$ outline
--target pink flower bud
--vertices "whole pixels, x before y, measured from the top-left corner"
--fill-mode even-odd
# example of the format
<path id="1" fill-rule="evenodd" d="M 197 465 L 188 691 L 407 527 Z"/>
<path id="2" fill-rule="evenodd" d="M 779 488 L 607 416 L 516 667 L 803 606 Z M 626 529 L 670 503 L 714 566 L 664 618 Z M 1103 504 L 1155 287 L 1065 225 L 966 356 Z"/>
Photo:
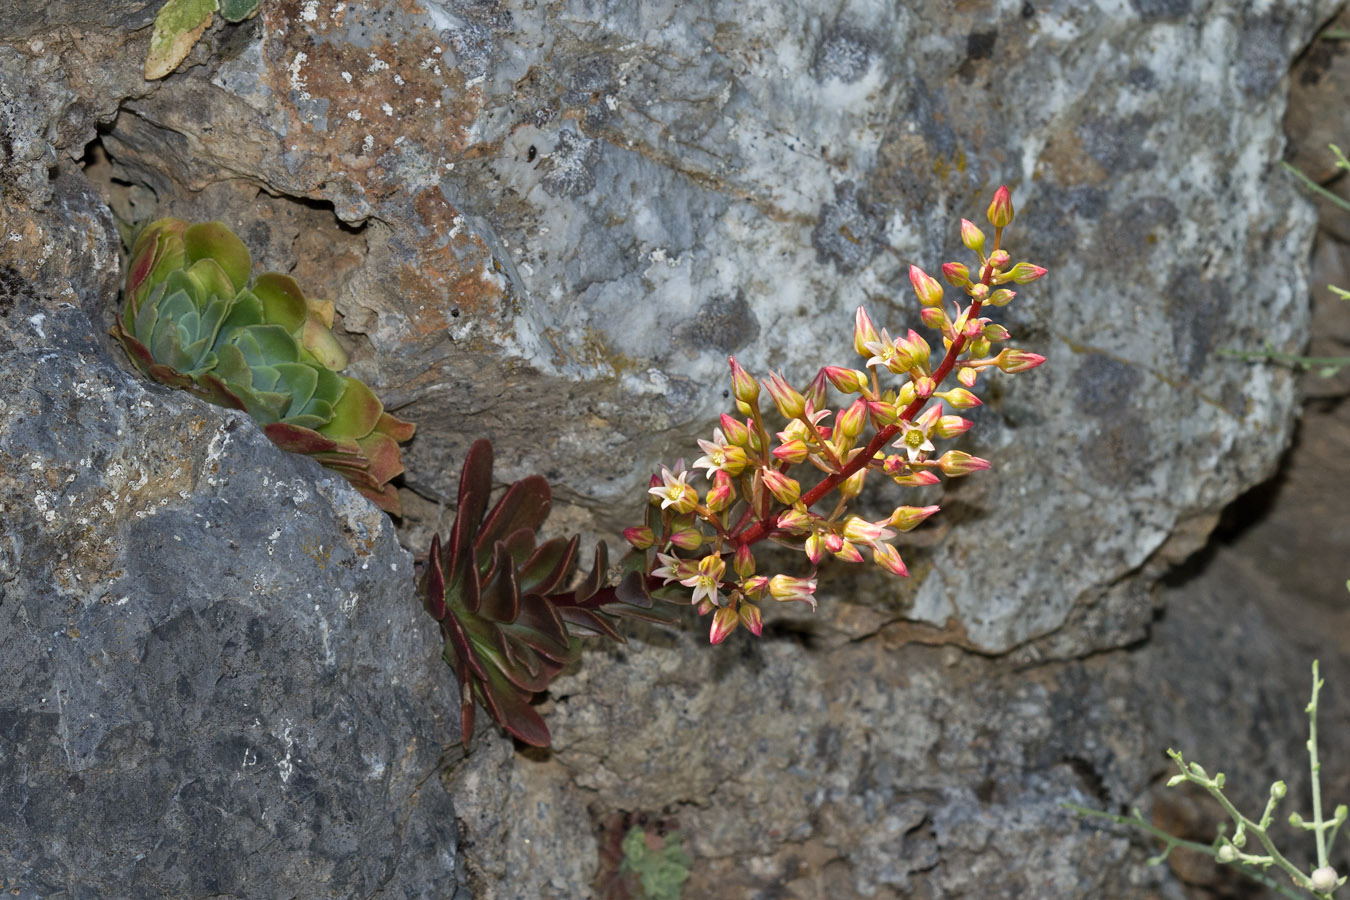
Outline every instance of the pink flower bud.
<path id="1" fill-rule="evenodd" d="M 985 284 L 980 282 L 972 285 L 968 292 L 972 299 L 981 303 L 986 302 L 989 295 L 989 287 Z"/>
<path id="2" fill-rule="evenodd" d="M 990 254 L 988 264 L 996 270 L 1001 270 L 1007 267 L 1011 260 L 1010 256 L 1006 250 L 1000 249 Z"/>
<path id="3" fill-rule="evenodd" d="M 808 530 L 812 517 L 805 509 L 799 506 L 782 511 L 777 518 L 777 528 L 790 534 L 802 534 Z"/>
<path id="4" fill-rule="evenodd" d="M 745 595 L 753 600 L 758 601 L 763 599 L 768 595 L 769 577 L 760 575 L 762 576 L 754 576 L 744 580 L 741 584 L 741 590 Z"/>
<path id="5" fill-rule="evenodd" d="M 939 511 L 939 507 L 934 505 L 924 507 L 902 506 L 896 508 L 888 519 L 888 523 L 900 532 L 908 532 L 924 521 L 929 517 Z"/>
<path id="6" fill-rule="evenodd" d="M 783 377 L 781 372 L 771 374 L 765 384 L 779 412 L 787 419 L 794 419 L 802 415 L 805 409 L 805 397 L 790 386 Z"/>
<path id="7" fill-rule="evenodd" d="M 772 456 L 777 459 L 794 464 L 803 462 L 809 457 L 809 447 L 801 438 L 794 438 L 784 442 L 773 449 Z"/>
<path id="8" fill-rule="evenodd" d="M 949 339 L 954 339 L 955 335 L 950 318 L 941 306 L 922 308 L 920 316 L 925 325 L 940 332 Z"/>
<path id="9" fill-rule="evenodd" d="M 1024 285 L 1041 278 L 1048 271 L 1044 268 L 1024 262 L 1020 262 L 1014 266 L 1007 276 L 1016 283 Z"/>
<path id="10" fill-rule="evenodd" d="M 983 337 L 988 341 L 992 343 L 996 343 L 1008 340 L 1010 338 L 1010 334 L 1006 328 L 999 324 L 995 323 L 988 323 L 983 326 L 982 331 Z"/>
<path id="11" fill-rule="evenodd" d="M 982 401 L 974 394 L 963 388 L 954 388 L 936 395 L 955 409 L 968 409 L 982 405 Z"/>
<path id="12" fill-rule="evenodd" d="M 804 546 L 804 551 L 810 562 L 814 565 L 818 565 L 821 560 L 824 556 L 825 550 L 824 541 L 819 533 L 814 533 L 807 537 Z"/>
<path id="13" fill-rule="evenodd" d="M 832 553 L 837 552 L 841 549 L 844 543 L 844 539 L 839 534 L 832 532 L 824 534 L 823 539 L 824 546 L 826 550 Z"/>
<path id="14" fill-rule="evenodd" d="M 906 339 L 902 339 L 897 342 L 912 359 L 914 366 L 921 368 L 926 368 L 930 359 L 931 349 L 927 341 L 918 333 L 910 328 Z"/>
<path id="15" fill-rule="evenodd" d="M 843 525 L 843 535 L 846 540 L 867 544 L 888 539 L 894 535 L 885 522 L 879 523 L 874 523 L 857 516 L 848 516 Z"/>
<path id="16" fill-rule="evenodd" d="M 968 388 L 973 388 L 977 382 L 978 371 L 971 367 L 963 366 L 958 369 L 957 376 L 959 383 Z"/>
<path id="17" fill-rule="evenodd" d="M 1007 305 L 1016 296 L 1015 292 L 1005 288 L 1001 288 L 991 293 L 986 304 L 992 306 L 999 307 Z"/>
<path id="18" fill-rule="evenodd" d="M 741 544 L 736 549 L 733 559 L 733 568 L 741 581 L 755 574 L 755 559 L 750 544 Z"/>
<path id="19" fill-rule="evenodd" d="M 907 577 L 908 571 L 898 552 L 892 545 L 884 543 L 873 544 L 873 560 L 880 567 L 899 577 Z"/>
<path id="20" fill-rule="evenodd" d="M 655 535 L 652 529 L 646 525 L 624 529 L 623 534 L 625 539 L 634 549 L 645 550 L 651 547 L 655 542 Z"/>
<path id="21" fill-rule="evenodd" d="M 912 383 L 917 398 L 926 399 L 932 396 L 936 387 L 936 383 L 930 376 L 924 375 L 915 379 Z"/>
<path id="22" fill-rule="evenodd" d="M 943 297 L 943 289 L 939 282 L 927 274 L 919 267 L 911 265 L 909 271 L 909 277 L 914 290 L 923 307 L 933 307 L 941 304 Z"/>
<path id="23" fill-rule="evenodd" d="M 858 397 L 836 420 L 835 431 L 850 441 L 857 438 L 861 433 L 866 422 L 868 403 L 865 399 Z"/>
<path id="24" fill-rule="evenodd" d="M 721 428 L 729 444 L 745 448 L 749 439 L 749 428 L 741 421 L 724 413 L 720 417 Z"/>
<path id="25" fill-rule="evenodd" d="M 825 409 L 826 397 L 826 390 L 825 386 L 827 378 L 823 367 L 808 386 L 804 394 L 805 400 L 813 410 L 818 411 Z"/>
<path id="26" fill-rule="evenodd" d="M 961 223 L 961 240 L 966 247 L 974 252 L 978 253 L 982 252 L 985 239 L 984 235 L 976 225 L 968 220 L 962 218 Z"/>
<path id="27" fill-rule="evenodd" d="M 838 485 L 837 490 L 841 497 L 845 500 L 850 500 L 858 496 L 861 492 L 863 488 L 868 469 L 862 468 L 846 479 Z"/>
<path id="28" fill-rule="evenodd" d="M 732 390 L 736 400 L 749 406 L 755 405 L 759 396 L 760 388 L 758 382 L 742 368 L 732 355 L 728 357 L 731 370 L 733 383 Z"/>
<path id="29" fill-rule="evenodd" d="M 780 574 L 772 577 L 769 584 L 769 592 L 774 599 L 780 602 L 802 601 L 810 604 L 814 611 L 816 604 L 814 594 L 817 586 L 815 577 L 799 578 Z"/>
<path id="30" fill-rule="evenodd" d="M 681 549 L 689 551 L 698 549 L 703 544 L 703 536 L 697 529 L 690 528 L 677 531 L 671 534 L 669 538 L 670 543 Z"/>
<path id="31" fill-rule="evenodd" d="M 965 288 L 970 285 L 969 272 L 968 268 L 963 264 L 956 262 L 950 262 L 942 264 L 942 272 L 944 277 L 952 286 Z"/>
<path id="32" fill-rule="evenodd" d="M 860 306 L 857 311 L 855 318 L 854 343 L 856 352 L 865 359 L 870 357 L 874 354 L 865 346 L 869 343 L 876 343 L 880 341 L 880 336 L 864 308 Z"/>
<path id="33" fill-rule="evenodd" d="M 944 474 L 950 477 L 955 477 L 965 475 L 975 471 L 987 469 L 991 466 L 988 461 L 961 451 L 948 451 L 938 460 L 938 464 Z"/>
<path id="34" fill-rule="evenodd" d="M 762 635 L 762 623 L 761 612 L 758 606 L 749 602 L 741 602 L 738 608 L 738 617 L 741 624 L 758 637 Z"/>
<path id="35" fill-rule="evenodd" d="M 933 430 L 933 435 L 941 439 L 951 439 L 964 433 L 972 427 L 973 421 L 954 415 L 947 415 L 940 417 Z"/>
<path id="36" fill-rule="evenodd" d="M 1013 220 L 1014 212 L 1009 189 L 1004 185 L 998 188 L 988 209 L 987 216 L 990 223 L 996 228 L 1007 227 Z"/>
<path id="37" fill-rule="evenodd" d="M 739 617 L 736 609 L 730 606 L 717 608 L 711 625 L 709 638 L 710 644 L 715 645 L 724 641 L 739 624 Z"/>
<path id="38" fill-rule="evenodd" d="M 934 472 L 927 468 L 923 468 L 904 475 L 892 476 L 892 480 L 898 485 L 906 487 L 923 487 L 939 483 L 940 479 Z"/>
<path id="39" fill-rule="evenodd" d="M 995 363 L 1004 372 L 1012 374 L 1023 372 L 1041 365 L 1045 361 L 1045 357 L 1037 354 L 1011 348 L 1005 348 L 997 357 Z"/>
<path id="40" fill-rule="evenodd" d="M 863 558 L 861 553 L 855 545 L 851 541 L 844 540 L 839 550 L 834 552 L 834 556 L 842 561 L 852 563 L 857 563 L 862 562 Z"/>
<path id="41" fill-rule="evenodd" d="M 770 468 L 761 468 L 761 475 L 765 486 L 779 502 L 789 506 L 796 503 L 800 496 L 800 485 L 798 481 L 788 477 L 778 470 Z"/>
<path id="42" fill-rule="evenodd" d="M 709 513 L 718 513 L 728 508 L 735 497 L 735 492 L 731 476 L 727 471 L 720 470 L 714 473 L 713 486 L 706 494 L 705 503 Z"/>
<path id="43" fill-rule="evenodd" d="M 833 366 L 824 368 L 826 376 L 836 389 L 844 393 L 858 393 L 864 390 L 871 384 L 867 373 L 859 370 Z"/>

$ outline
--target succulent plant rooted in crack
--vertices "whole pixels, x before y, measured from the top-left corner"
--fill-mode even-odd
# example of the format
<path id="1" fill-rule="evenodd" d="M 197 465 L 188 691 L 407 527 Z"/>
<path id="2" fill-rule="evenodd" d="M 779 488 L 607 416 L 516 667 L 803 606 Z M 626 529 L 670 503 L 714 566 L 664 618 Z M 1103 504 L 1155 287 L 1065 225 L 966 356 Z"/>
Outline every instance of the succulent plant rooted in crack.
<path id="1" fill-rule="evenodd" d="M 163 384 L 187 390 L 218 405 L 245 411 L 260 422 L 266 435 L 282 449 L 309 455 L 340 474 L 387 512 L 400 515 L 399 495 L 389 481 L 404 470 L 398 444 L 413 437 L 414 426 L 391 415 L 367 385 L 340 372 L 348 358 L 331 331 L 334 312 L 332 302 L 308 299 L 291 276 L 265 272 L 250 284 L 252 258 L 242 241 L 220 222 L 191 225 L 171 217 L 149 224 L 132 247 L 122 306 L 112 332 L 140 371 Z"/>
<path id="2" fill-rule="evenodd" d="M 463 742 L 467 748 L 474 728 L 475 700 L 508 732 L 526 744 L 545 748 L 551 742 L 547 725 L 530 703 L 580 652 L 579 636 L 600 635 L 624 641 L 616 626 L 623 615 L 665 623 L 670 619 L 655 609 L 642 554 L 629 554 L 621 563 L 622 575 L 617 585 L 608 584 L 608 556 L 605 543 L 597 544 L 592 569 L 579 583 L 572 584 L 579 538 L 555 538 L 536 545 L 536 535 L 551 507 L 551 490 L 543 477 L 531 476 L 509 485 L 490 511 L 487 506 L 492 488 L 492 447 L 481 439 L 466 454 L 460 481 L 457 513 L 448 539 L 443 545 L 438 534 L 433 537 L 427 565 L 419 586 L 426 610 L 441 623 L 445 658 L 460 685 Z"/>

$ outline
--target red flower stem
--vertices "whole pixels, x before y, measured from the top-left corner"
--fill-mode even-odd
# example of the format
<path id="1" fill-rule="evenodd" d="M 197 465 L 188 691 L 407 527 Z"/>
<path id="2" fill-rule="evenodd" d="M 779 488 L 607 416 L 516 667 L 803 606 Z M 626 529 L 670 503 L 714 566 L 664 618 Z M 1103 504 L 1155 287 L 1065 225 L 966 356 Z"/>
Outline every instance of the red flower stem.
<path id="1" fill-rule="evenodd" d="M 882 428 L 869 442 L 864 450 L 858 454 L 836 474 L 829 475 L 801 497 L 801 501 L 808 509 L 840 484 L 872 461 L 875 456 L 900 430 L 899 423 Z M 953 369 L 966 343 L 966 336 L 962 333 L 954 339 L 938 369 L 931 375 L 938 388 Z M 767 523 L 771 520 L 766 516 L 739 535 L 733 535 L 738 544 L 754 544 L 772 535 L 775 529 Z M 929 398 L 917 398 L 898 417 L 903 422 L 911 422 L 927 403 Z M 966 320 L 970 321 L 978 317 L 983 301 L 973 300 Z M 990 287 L 993 277 L 993 269 L 985 264 L 981 282 Z M 997 233 L 994 250 L 998 249 L 998 238 L 1002 235 Z"/>

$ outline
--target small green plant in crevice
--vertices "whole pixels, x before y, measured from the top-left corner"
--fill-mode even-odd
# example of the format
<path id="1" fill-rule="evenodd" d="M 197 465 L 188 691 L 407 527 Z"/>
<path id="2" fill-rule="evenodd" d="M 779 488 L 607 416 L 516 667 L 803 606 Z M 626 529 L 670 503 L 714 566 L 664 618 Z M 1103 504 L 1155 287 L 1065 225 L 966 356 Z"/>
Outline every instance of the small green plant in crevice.
<path id="1" fill-rule="evenodd" d="M 652 900 L 679 900 L 683 884 L 689 879 L 691 859 L 681 846 L 682 838 L 677 830 L 663 837 L 650 835 L 636 824 L 623 839 L 622 846 L 624 856 L 620 872 L 636 874 L 641 890 L 640 896 Z"/>
<path id="2" fill-rule="evenodd" d="M 1253 879 L 1288 897 L 1327 900 L 1347 881 L 1329 863 L 1333 843 L 1350 810 L 1344 805 L 1337 806 L 1331 818 L 1324 818 L 1321 795 L 1320 766 L 1317 744 L 1317 717 L 1319 693 L 1323 685 L 1317 661 L 1312 662 L 1312 697 L 1305 710 L 1309 718 L 1309 737 L 1306 744 L 1310 760 L 1312 791 L 1312 821 L 1305 820 L 1297 811 L 1289 815 L 1290 825 L 1314 833 L 1317 864 L 1305 872 L 1274 845 L 1269 833 L 1279 803 L 1284 799 L 1288 790 L 1284 781 L 1272 783 L 1266 806 L 1259 819 L 1253 819 L 1238 810 L 1224 793 L 1225 775 L 1217 771 L 1212 778 L 1200 764 L 1186 761 L 1180 752 L 1170 749 L 1166 751 L 1180 771 L 1168 781 L 1169 788 L 1187 782 L 1203 788 L 1218 802 L 1235 826 L 1231 837 L 1222 826 L 1212 845 L 1179 839 L 1149 823 L 1135 810 L 1128 816 L 1116 815 L 1070 803 L 1064 805 L 1083 817 L 1098 818 L 1139 829 L 1164 842 L 1163 851 L 1148 860 L 1151 865 L 1161 864 L 1178 846 L 1208 855 L 1221 864 L 1233 865 Z M 1272 874 L 1272 869 L 1283 872 L 1285 879 Z"/>
<path id="3" fill-rule="evenodd" d="M 306 297 L 293 277 L 267 272 L 250 282 L 252 258 L 244 243 L 220 222 L 195 224 L 171 218 L 148 224 L 132 247 L 122 305 L 111 333 L 121 343 L 135 366 L 147 376 L 222 406 L 245 411 L 262 424 L 264 433 L 281 448 L 310 456 L 337 472 L 388 513 L 401 514 L 399 496 L 389 481 L 404 470 L 398 443 L 411 439 L 415 426 L 388 413 L 371 389 L 358 379 L 340 374 L 348 359 L 332 332 L 333 303 Z"/>
<path id="4" fill-rule="evenodd" d="M 227 22 L 236 23 L 252 17 L 260 10 L 261 0 L 166 0 L 156 17 L 144 67 L 144 77 L 148 80 L 163 78 L 175 70 L 210 25 L 217 10 Z"/>
<path id="5" fill-rule="evenodd" d="M 594 886 L 597 900 L 677 900 L 690 874 L 692 860 L 682 845 L 682 836 L 676 819 L 648 814 L 647 812 L 620 812 L 609 815 L 599 827 L 599 867 Z"/>
<path id="6" fill-rule="evenodd" d="M 1332 378 L 1350 364 L 1350 356 L 1332 357 L 1314 357 L 1277 351 L 1268 343 L 1263 349 L 1254 351 L 1223 349 L 1219 351 L 1220 355 L 1233 357 L 1249 362 L 1278 362 L 1305 370 L 1315 370 L 1320 378 Z M 1350 202 L 1319 184 L 1305 173 L 1283 160 L 1280 164 L 1309 190 L 1329 201 L 1344 211 L 1350 212 Z M 1335 157 L 1335 168 L 1343 172 L 1350 171 L 1350 161 L 1336 144 L 1330 144 L 1329 148 Z M 1350 292 L 1334 285 L 1327 285 L 1328 289 L 1342 300 L 1350 300 Z"/>

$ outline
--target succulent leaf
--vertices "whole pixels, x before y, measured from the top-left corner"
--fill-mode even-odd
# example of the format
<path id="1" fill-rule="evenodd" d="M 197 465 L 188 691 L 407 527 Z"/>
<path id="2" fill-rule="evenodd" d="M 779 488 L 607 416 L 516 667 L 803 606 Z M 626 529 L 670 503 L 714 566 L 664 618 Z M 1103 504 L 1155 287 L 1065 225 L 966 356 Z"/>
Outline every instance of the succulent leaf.
<path id="1" fill-rule="evenodd" d="M 331 302 L 307 299 L 293 277 L 265 272 L 249 287 L 252 259 L 245 244 L 221 222 L 190 225 L 180 219 L 162 219 L 147 226 L 132 247 L 123 302 L 112 331 L 138 369 L 157 381 L 192 392 L 213 403 L 246 411 L 263 425 L 265 433 L 283 449 L 307 454 L 338 472 L 385 511 L 400 513 L 398 493 L 388 482 L 404 470 L 398 444 L 411 438 L 416 427 L 388 413 L 367 385 L 336 372 L 347 364 L 347 356 L 330 330 L 334 312 Z"/>
<path id="2" fill-rule="evenodd" d="M 217 0 L 167 0 L 156 17 L 149 49 L 144 67 L 144 77 L 148 80 L 160 79 L 172 72 L 187 55 L 210 23 L 217 6 Z"/>
<path id="3" fill-rule="evenodd" d="M 458 495 L 459 506 L 447 543 L 433 536 L 428 563 L 419 584 L 425 609 L 441 623 L 445 658 L 460 685 L 463 742 L 467 748 L 472 736 L 475 698 L 507 732 L 529 745 L 547 746 L 550 738 L 546 725 L 529 702 L 581 653 L 577 634 L 595 634 L 621 640 L 614 618 L 622 613 L 668 622 L 655 611 L 638 563 L 625 559 L 624 595 L 606 584 L 608 557 L 604 544 L 597 545 L 594 568 L 574 591 L 558 592 L 572 575 L 579 538 L 555 538 L 536 546 L 536 533 L 546 520 L 552 494 L 545 479 L 535 475 L 512 483 L 487 513 L 492 481 L 492 446 L 486 441 L 477 441 L 465 454 Z"/>

